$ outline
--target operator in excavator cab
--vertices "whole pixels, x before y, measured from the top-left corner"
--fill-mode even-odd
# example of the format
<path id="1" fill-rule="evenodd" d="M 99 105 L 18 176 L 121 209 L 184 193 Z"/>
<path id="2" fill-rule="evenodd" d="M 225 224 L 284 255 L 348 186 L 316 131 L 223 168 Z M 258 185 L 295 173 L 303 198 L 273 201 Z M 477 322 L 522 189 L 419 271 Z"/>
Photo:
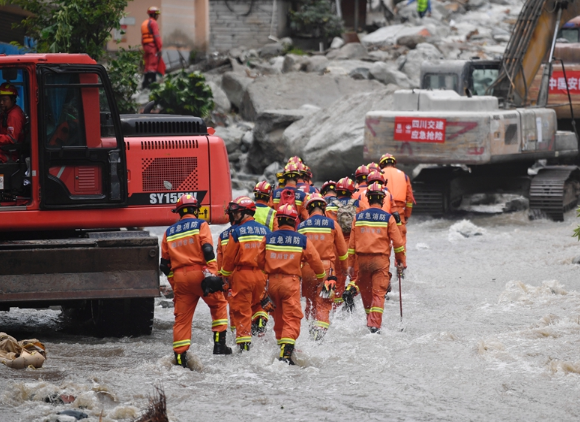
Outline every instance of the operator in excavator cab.
<path id="1" fill-rule="evenodd" d="M 16 103 L 16 99 L 18 95 L 17 89 L 13 84 L 7 83 L 3 83 L 0 87 L 0 146 L 8 145 L 22 142 L 24 139 L 24 127 L 26 120 L 24 113 L 20 107 Z M 5 163 L 10 159 L 14 161 L 17 159 L 16 153 L 10 157 L 6 151 L 0 150 L 0 162 Z"/>

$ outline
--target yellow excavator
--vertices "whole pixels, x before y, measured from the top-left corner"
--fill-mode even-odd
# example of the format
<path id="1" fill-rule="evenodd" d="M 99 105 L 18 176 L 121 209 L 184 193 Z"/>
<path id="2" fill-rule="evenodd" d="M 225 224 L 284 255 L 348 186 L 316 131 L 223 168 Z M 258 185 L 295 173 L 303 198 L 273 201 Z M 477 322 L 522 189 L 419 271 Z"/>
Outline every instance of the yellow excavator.
<path id="1" fill-rule="evenodd" d="M 576 206 L 580 194 L 579 141 L 575 128 L 570 96 L 567 89 L 573 131 L 559 131 L 555 107 L 547 107 L 550 79 L 554 65 L 554 52 L 558 35 L 562 26 L 580 13 L 580 0 L 527 0 L 518 18 L 502 59 L 495 80 L 488 85 L 483 95 L 474 95 L 468 90 L 462 95 L 451 89 L 400 90 L 394 93 L 395 111 L 370 111 L 365 117 L 364 154 L 366 159 L 377 160 L 384 153 L 389 152 L 396 156 L 399 163 L 417 165 L 421 163 L 423 168 L 413 182 L 417 211 L 434 215 L 442 215 L 456 208 L 466 194 L 494 192 L 513 192 L 522 194 L 530 199 L 530 217 L 545 216 L 558 221 L 563 220 L 565 212 Z M 544 61 L 544 70 L 539 88 L 533 88 L 533 82 Z M 538 160 L 546 160 L 546 165 L 540 168 L 534 176 L 529 170 Z M 564 85 L 568 81 L 564 70 Z"/>

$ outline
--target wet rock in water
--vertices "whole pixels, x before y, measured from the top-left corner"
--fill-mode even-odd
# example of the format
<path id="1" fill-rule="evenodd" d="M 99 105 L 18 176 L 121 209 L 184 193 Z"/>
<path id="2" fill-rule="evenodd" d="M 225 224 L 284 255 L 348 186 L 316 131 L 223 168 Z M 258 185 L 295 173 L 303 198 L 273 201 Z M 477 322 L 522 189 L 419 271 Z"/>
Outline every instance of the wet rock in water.
<path id="1" fill-rule="evenodd" d="M 77 420 L 75 417 L 67 415 L 52 415 L 45 419 L 44 418 L 44 422 L 76 422 Z"/>
<path id="2" fill-rule="evenodd" d="M 222 89 L 225 93 L 230 101 L 235 107 L 239 109 L 244 95 L 247 88 L 254 80 L 248 77 L 247 74 L 240 72 L 227 72 L 223 74 L 222 83 Z"/>
<path id="3" fill-rule="evenodd" d="M 340 99 L 326 108 L 311 114 L 289 126 L 284 132 L 284 141 L 288 148 L 286 156 L 300 155 L 310 167 L 318 180 L 327 180 L 333 178 L 339 178 L 349 174 L 363 162 L 363 149 L 364 117 L 369 110 L 391 110 L 393 106 L 392 95 L 394 91 L 375 82 L 380 87 L 373 92 L 362 93 L 346 96 Z"/>
<path id="4" fill-rule="evenodd" d="M 386 85 L 390 84 L 394 84 L 404 89 L 412 88 L 413 86 L 407 75 L 402 72 L 396 70 L 389 67 L 386 63 L 382 62 L 373 63 L 369 70 L 371 75 L 376 79 Z"/>
<path id="5" fill-rule="evenodd" d="M 468 220 L 463 220 L 452 225 L 449 229 L 449 239 L 452 240 L 459 238 L 467 238 L 471 237 L 484 235 L 487 231 L 485 229 L 477 226 Z"/>
<path id="6" fill-rule="evenodd" d="M 329 60 L 347 60 L 367 58 L 368 54 L 367 49 L 362 44 L 358 43 L 348 43 L 343 46 L 339 49 L 330 51 L 326 56 Z"/>
<path id="7" fill-rule="evenodd" d="M 79 420 L 88 418 L 87 414 L 78 410 L 68 409 L 57 413 L 57 415 L 62 415 L 72 417 L 76 420 Z"/>
<path id="8" fill-rule="evenodd" d="M 524 197 L 519 197 L 517 198 L 511 199 L 506 202 L 502 210 L 504 212 L 512 212 L 521 211 L 529 209 L 529 199 L 528 199 Z"/>

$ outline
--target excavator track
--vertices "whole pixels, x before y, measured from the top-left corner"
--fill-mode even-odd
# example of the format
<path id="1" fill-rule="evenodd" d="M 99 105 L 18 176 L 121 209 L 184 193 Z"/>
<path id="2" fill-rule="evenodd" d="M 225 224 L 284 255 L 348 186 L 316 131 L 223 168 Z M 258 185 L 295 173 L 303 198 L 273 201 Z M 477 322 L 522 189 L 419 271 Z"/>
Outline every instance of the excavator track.
<path id="1" fill-rule="evenodd" d="M 416 186 L 413 193 L 416 203 L 413 209 L 413 213 L 420 214 L 429 215 L 437 217 L 444 215 L 446 212 L 446 197 L 443 189 L 435 189 L 424 186 Z"/>
<path id="2" fill-rule="evenodd" d="M 563 221 L 565 213 L 577 205 L 580 192 L 580 169 L 575 166 L 549 166 L 541 170 L 532 180 L 529 193 L 530 207 L 529 214 L 531 219 L 540 218 L 545 216 L 555 221 Z"/>

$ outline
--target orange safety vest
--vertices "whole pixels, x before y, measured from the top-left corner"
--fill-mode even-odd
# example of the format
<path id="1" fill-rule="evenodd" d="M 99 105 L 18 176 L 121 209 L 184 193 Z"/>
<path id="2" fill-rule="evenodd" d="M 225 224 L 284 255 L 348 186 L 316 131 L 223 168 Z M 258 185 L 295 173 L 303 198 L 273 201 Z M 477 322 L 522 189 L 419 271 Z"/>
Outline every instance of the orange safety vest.
<path id="1" fill-rule="evenodd" d="M 142 38 L 142 44 L 153 43 L 154 41 L 154 35 L 151 30 L 150 25 L 149 23 L 151 19 L 148 19 L 143 22 L 141 26 Z"/>
<path id="2" fill-rule="evenodd" d="M 406 202 L 407 188 L 407 183 L 406 176 L 404 172 L 393 167 L 385 167 L 382 171 L 383 175 L 387 180 L 387 187 L 392 195 L 394 200 L 400 202 Z"/>

